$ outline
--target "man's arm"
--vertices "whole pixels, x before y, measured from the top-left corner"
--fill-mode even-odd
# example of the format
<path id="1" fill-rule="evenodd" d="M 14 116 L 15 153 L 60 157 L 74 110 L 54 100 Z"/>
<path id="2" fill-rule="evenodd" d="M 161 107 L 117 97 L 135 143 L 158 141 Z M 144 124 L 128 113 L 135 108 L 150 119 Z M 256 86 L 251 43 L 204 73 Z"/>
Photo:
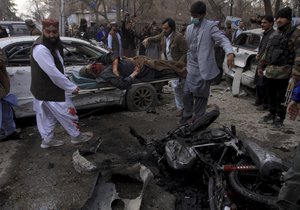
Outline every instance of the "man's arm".
<path id="1" fill-rule="evenodd" d="M 225 53 L 227 57 L 227 64 L 229 68 L 232 68 L 234 65 L 234 59 L 235 57 L 232 46 L 230 41 L 225 35 L 217 26 L 218 25 L 215 25 L 210 28 L 211 35 L 213 39 L 217 45 L 222 47 L 225 52 Z"/>
<path id="2" fill-rule="evenodd" d="M 132 84 L 134 80 L 139 73 L 140 71 L 140 67 L 136 66 L 134 70 L 128 77 L 124 78 L 123 78 L 120 76 L 116 76 L 112 71 L 112 67 L 110 66 L 108 66 L 102 73 L 98 75 L 98 81 L 104 80 L 105 81 L 111 85 L 120 89 L 125 89 L 129 88 Z M 97 79 L 96 80 L 97 82 Z"/>

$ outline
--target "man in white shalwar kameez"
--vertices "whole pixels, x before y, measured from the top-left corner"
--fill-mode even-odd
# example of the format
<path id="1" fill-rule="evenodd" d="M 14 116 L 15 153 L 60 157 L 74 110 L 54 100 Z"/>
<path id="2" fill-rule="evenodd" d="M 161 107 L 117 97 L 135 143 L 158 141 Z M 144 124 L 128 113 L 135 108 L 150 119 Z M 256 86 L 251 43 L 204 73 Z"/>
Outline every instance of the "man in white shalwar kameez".
<path id="1" fill-rule="evenodd" d="M 53 19 L 47 19 L 42 21 L 43 29 L 42 34 L 32 46 L 31 67 L 32 74 L 31 91 L 34 97 L 33 106 L 36 113 L 37 126 L 42 139 L 41 148 L 46 148 L 63 145 L 65 141 L 55 139 L 54 134 L 54 129 L 57 122 L 61 124 L 71 137 L 71 142 L 74 144 L 78 144 L 90 140 L 94 135 L 90 132 L 80 133 L 78 122 L 78 117 L 76 114 L 76 110 L 69 96 L 71 94 L 78 94 L 79 88 L 67 78 L 64 74 L 63 60 L 59 50 L 61 46 L 58 32 L 59 26 L 58 21 Z"/>

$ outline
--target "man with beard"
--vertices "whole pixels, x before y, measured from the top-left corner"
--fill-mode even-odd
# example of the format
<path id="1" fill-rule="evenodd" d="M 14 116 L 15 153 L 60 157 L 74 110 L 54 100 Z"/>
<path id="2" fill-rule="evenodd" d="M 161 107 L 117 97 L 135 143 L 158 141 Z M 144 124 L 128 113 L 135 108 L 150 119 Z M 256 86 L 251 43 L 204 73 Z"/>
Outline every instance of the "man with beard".
<path id="1" fill-rule="evenodd" d="M 73 144 L 77 144 L 88 141 L 94 136 L 91 132 L 86 132 L 82 133 L 79 131 L 78 118 L 76 114 L 76 110 L 70 98 L 67 93 L 77 94 L 79 90 L 78 87 L 65 77 L 64 72 L 63 60 L 60 53 L 61 43 L 59 36 L 59 24 L 57 20 L 53 19 L 47 19 L 42 21 L 42 35 L 35 42 L 32 47 L 31 58 L 31 91 L 34 97 L 33 105 L 36 115 L 37 126 L 42 139 L 41 148 L 46 148 L 64 145 L 64 141 L 54 138 L 54 128 L 57 121 L 61 124 L 71 137 L 71 141 Z"/>
<path id="2" fill-rule="evenodd" d="M 161 44 L 161 50 L 163 53 L 162 58 L 166 60 L 177 61 L 186 63 L 187 50 L 187 46 L 186 41 L 184 37 L 180 32 L 176 32 L 176 25 L 174 20 L 170 18 L 166 18 L 162 23 L 162 33 L 153 37 L 146 38 L 143 42 L 144 45 L 147 46 L 151 43 L 160 42 Z M 184 79 L 182 78 L 171 80 L 175 98 L 175 102 L 178 112 L 176 115 L 177 117 L 181 117 L 183 112 L 183 95 Z"/>
<path id="3" fill-rule="evenodd" d="M 278 11 L 276 17 L 277 29 L 270 37 L 265 51 L 259 63 L 258 69 L 258 73 L 261 78 L 264 74 L 267 79 L 267 89 L 269 100 L 269 115 L 264 116 L 263 120 L 265 123 L 272 124 L 276 128 L 282 127 L 286 114 L 286 108 L 283 104 L 290 77 L 297 81 L 300 76 L 300 71 L 299 67 L 300 61 L 300 39 L 299 41 L 300 34 L 300 30 L 291 24 L 292 16 L 292 12 L 291 8 L 287 7 Z"/>

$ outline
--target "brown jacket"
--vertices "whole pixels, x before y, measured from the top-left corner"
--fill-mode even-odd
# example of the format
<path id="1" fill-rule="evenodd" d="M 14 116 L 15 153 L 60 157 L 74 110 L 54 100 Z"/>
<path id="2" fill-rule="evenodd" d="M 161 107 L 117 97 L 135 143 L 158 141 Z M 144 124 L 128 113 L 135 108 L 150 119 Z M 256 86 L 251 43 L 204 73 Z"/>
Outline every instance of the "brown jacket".
<path id="1" fill-rule="evenodd" d="M 177 32 L 173 32 L 170 43 L 170 49 L 171 55 L 174 61 L 180 61 L 186 63 L 188 47 L 186 41 L 184 37 L 181 33 Z M 162 53 L 165 51 L 166 47 L 166 38 L 163 32 L 153 37 L 149 37 L 148 40 L 150 43 L 153 42 L 159 42 L 161 43 L 161 47 Z"/>
<path id="2" fill-rule="evenodd" d="M 9 93 L 10 89 L 10 83 L 7 71 L 6 70 L 5 63 L 5 59 L 1 53 L 1 48 L 0 50 L 0 99 L 1 99 Z"/>

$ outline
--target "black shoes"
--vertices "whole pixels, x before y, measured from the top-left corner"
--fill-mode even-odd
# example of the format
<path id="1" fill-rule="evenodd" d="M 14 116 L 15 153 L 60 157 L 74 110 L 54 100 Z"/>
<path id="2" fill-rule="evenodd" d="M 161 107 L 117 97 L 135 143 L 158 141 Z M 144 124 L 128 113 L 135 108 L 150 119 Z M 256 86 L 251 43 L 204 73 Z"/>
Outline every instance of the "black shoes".
<path id="1" fill-rule="evenodd" d="M 19 132 L 15 131 L 11 134 L 6 136 L 4 136 L 0 137 L 0 142 L 2 142 L 12 140 L 16 140 L 21 139 L 20 134 L 19 136 Z"/>
<path id="2" fill-rule="evenodd" d="M 274 128 L 279 128 L 283 127 L 283 121 L 285 120 L 277 116 L 273 115 L 269 113 L 269 114 L 263 117 L 263 122 L 267 124 L 271 124 Z"/>
<path id="3" fill-rule="evenodd" d="M 268 124 L 272 124 L 276 116 L 272 114 L 269 113 L 269 114 L 263 117 L 263 122 Z"/>

